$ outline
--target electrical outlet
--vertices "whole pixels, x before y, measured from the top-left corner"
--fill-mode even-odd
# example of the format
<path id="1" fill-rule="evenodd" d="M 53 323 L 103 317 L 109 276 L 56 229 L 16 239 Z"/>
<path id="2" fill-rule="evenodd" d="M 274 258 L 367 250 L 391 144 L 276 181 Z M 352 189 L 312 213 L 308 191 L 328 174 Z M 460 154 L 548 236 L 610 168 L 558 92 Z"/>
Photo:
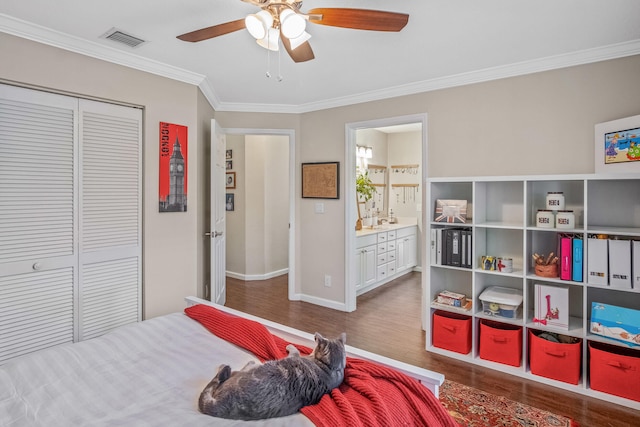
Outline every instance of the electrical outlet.
<path id="1" fill-rule="evenodd" d="M 332 283 L 331 282 L 331 276 L 326 274 L 325 273 L 324 283 L 325 287 L 331 287 Z"/>

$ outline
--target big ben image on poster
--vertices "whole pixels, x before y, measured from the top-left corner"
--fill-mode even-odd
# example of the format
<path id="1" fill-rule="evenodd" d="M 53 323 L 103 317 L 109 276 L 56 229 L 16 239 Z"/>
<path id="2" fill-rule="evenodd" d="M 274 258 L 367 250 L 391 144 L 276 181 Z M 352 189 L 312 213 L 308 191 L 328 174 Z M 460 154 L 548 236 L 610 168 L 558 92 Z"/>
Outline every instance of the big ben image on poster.
<path id="1" fill-rule="evenodd" d="M 159 212 L 187 212 L 187 127 L 185 126 L 160 122 L 159 189 Z"/>

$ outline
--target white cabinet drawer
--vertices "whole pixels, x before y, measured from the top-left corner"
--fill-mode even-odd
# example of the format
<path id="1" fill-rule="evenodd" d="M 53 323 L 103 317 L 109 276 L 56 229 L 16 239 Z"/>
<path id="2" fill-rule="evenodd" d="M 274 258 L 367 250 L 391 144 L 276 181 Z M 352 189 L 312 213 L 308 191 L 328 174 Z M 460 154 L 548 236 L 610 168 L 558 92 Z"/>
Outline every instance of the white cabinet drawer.
<path id="1" fill-rule="evenodd" d="M 377 242 L 380 243 L 386 242 L 388 239 L 388 237 L 387 232 L 382 232 L 377 234 Z"/>
<path id="2" fill-rule="evenodd" d="M 396 272 L 396 265 L 395 261 L 394 261 L 387 263 L 387 273 L 388 277 L 389 277 L 393 276 Z"/>
<path id="3" fill-rule="evenodd" d="M 387 257 L 388 261 L 395 261 L 396 259 L 396 252 L 394 251 L 391 251 L 387 252 Z"/>
<path id="4" fill-rule="evenodd" d="M 379 253 L 383 253 L 388 251 L 389 250 L 388 245 L 387 243 L 379 243 L 377 246 L 377 252 Z"/>
<path id="5" fill-rule="evenodd" d="M 387 239 L 390 240 L 396 239 L 396 231 L 394 230 L 392 231 L 388 231 L 387 234 Z"/>
<path id="6" fill-rule="evenodd" d="M 380 252 L 377 256 L 377 265 L 381 265 L 386 263 L 389 261 L 388 257 L 388 253 L 384 253 L 380 254 Z"/>
<path id="7" fill-rule="evenodd" d="M 388 276 L 387 269 L 387 264 L 383 264 L 385 265 L 379 265 L 377 269 L 377 279 L 378 281 L 383 280 Z"/>
<path id="8" fill-rule="evenodd" d="M 396 241 L 395 239 L 393 240 L 389 240 L 387 243 L 387 250 L 390 251 L 395 251 L 396 249 Z"/>

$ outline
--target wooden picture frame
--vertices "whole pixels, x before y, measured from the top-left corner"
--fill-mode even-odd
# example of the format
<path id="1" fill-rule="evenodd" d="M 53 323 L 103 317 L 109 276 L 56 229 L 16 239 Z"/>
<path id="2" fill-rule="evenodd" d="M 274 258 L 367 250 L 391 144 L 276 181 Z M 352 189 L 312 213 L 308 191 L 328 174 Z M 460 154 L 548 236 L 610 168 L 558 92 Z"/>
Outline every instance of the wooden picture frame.
<path id="1" fill-rule="evenodd" d="M 338 199 L 339 199 L 339 162 L 317 162 L 313 163 L 302 163 L 302 198 Z"/>
<path id="2" fill-rule="evenodd" d="M 236 187 L 236 172 L 226 172 L 226 189 L 235 189 Z"/>
<path id="3" fill-rule="evenodd" d="M 640 115 L 634 116 L 601 123 L 595 125 L 595 173 L 615 173 L 640 172 L 640 127 Z"/>

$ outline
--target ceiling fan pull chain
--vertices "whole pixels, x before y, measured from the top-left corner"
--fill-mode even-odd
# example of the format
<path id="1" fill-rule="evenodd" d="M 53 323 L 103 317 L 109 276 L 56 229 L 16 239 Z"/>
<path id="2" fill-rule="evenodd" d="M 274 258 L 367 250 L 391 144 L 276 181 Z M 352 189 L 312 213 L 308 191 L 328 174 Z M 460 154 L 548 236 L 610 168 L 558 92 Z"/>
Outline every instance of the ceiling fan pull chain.
<path id="1" fill-rule="evenodd" d="M 282 49 L 278 49 L 278 72 L 277 81 L 282 83 L 283 77 L 281 73 L 281 53 Z"/>
<path id="2" fill-rule="evenodd" d="M 270 70 L 270 51 L 271 50 L 267 49 L 267 58 L 266 69 L 267 69 L 266 73 L 266 77 L 269 78 L 271 77 Z"/>

